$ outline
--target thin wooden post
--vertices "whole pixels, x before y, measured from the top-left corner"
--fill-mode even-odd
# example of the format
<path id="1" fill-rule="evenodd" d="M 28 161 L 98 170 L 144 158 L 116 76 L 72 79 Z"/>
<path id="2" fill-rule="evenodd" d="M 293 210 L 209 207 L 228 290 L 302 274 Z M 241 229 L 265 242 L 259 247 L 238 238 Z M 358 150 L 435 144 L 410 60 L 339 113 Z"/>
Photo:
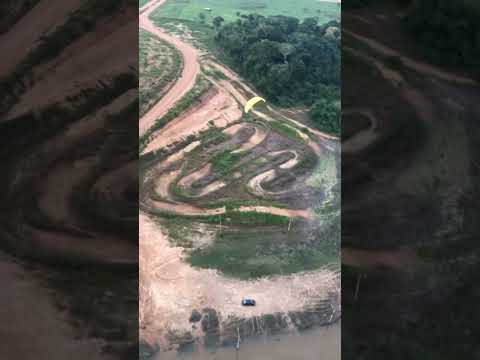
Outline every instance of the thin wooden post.
<path id="1" fill-rule="evenodd" d="M 361 280 L 362 274 L 359 274 L 357 278 L 357 280 L 355 292 L 354 298 L 355 302 L 357 300 L 360 286 L 360 282 Z"/>

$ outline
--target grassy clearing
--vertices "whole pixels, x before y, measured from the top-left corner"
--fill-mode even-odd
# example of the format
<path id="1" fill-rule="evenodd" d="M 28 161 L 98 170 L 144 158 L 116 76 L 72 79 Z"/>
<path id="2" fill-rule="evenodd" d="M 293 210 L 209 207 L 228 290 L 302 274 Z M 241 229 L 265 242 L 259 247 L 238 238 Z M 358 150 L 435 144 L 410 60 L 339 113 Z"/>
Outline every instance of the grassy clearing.
<path id="1" fill-rule="evenodd" d="M 325 265 L 338 261 L 338 254 L 324 250 L 322 242 L 311 243 L 303 240 L 304 238 L 298 230 L 305 225 L 300 222 L 293 225 L 291 231 L 287 232 L 287 224 L 283 232 L 277 227 L 263 230 L 260 237 L 257 230 L 231 229 L 217 234 L 214 243 L 210 246 L 194 250 L 189 254 L 188 261 L 195 267 L 218 269 L 228 276 L 244 279 L 249 279 L 280 274 L 287 274 L 316 269 Z"/>
<path id="2" fill-rule="evenodd" d="M 180 75 L 182 64 L 182 59 L 180 54 L 174 47 L 150 34 L 140 28 L 139 39 L 139 54 L 140 76 L 139 88 L 140 110 L 140 116 L 147 112 L 163 95 L 168 85 L 177 79 Z"/>
<path id="3" fill-rule="evenodd" d="M 268 123 L 269 127 L 280 134 L 296 142 L 304 143 L 305 141 L 299 134 L 297 130 L 293 127 L 282 122 L 278 121 L 272 121 Z"/>
<path id="4" fill-rule="evenodd" d="M 335 19 L 339 19 L 340 15 L 340 5 L 333 3 L 308 0 L 299 0 L 295 1 L 285 0 L 182 0 L 178 1 L 169 1 L 155 13 L 152 15 L 199 22 L 201 21 L 199 14 L 205 14 L 205 23 L 211 24 L 213 19 L 217 16 L 222 16 L 226 22 L 230 22 L 235 21 L 238 17 L 237 13 L 244 14 L 258 13 L 265 16 L 272 15 L 279 15 L 292 16 L 301 19 L 308 17 L 318 17 L 321 24 Z M 211 11 L 206 10 L 208 7 Z"/>
<path id="5" fill-rule="evenodd" d="M 231 211 L 239 208 L 243 206 L 261 206 L 283 208 L 288 208 L 288 205 L 284 203 L 278 201 L 264 200 L 254 199 L 256 200 L 246 200 L 226 199 L 226 198 L 210 202 L 204 206 L 207 208 L 213 208 L 226 207 L 226 211 Z"/>
<path id="6" fill-rule="evenodd" d="M 316 167 L 312 176 L 307 179 L 307 185 L 313 188 L 321 189 L 324 194 L 324 199 L 315 208 L 316 212 L 320 213 L 323 208 L 328 205 L 336 204 L 336 212 L 339 212 L 339 204 L 335 200 L 337 197 L 334 188 L 338 183 L 337 166 L 337 162 L 334 154 L 327 154 L 325 157 L 321 158 Z"/>
<path id="7" fill-rule="evenodd" d="M 213 169 L 218 176 L 223 176 L 229 174 L 233 169 L 238 162 L 242 157 L 242 155 L 237 153 L 236 155 L 229 150 L 225 150 L 214 155 L 211 160 L 212 165 Z"/>
<path id="8" fill-rule="evenodd" d="M 210 77 L 218 81 L 225 80 L 229 80 L 229 78 L 221 71 L 220 70 L 211 68 L 207 69 L 203 68 L 202 71 L 205 75 Z"/>
<path id="9" fill-rule="evenodd" d="M 252 212 L 228 211 L 223 214 L 217 215 L 196 216 L 182 215 L 160 210 L 150 210 L 152 214 L 157 215 L 165 219 L 187 219 L 190 221 L 196 221 L 200 223 L 219 225 L 220 223 L 224 224 L 233 225 L 266 226 L 281 225 L 288 225 L 290 218 L 284 216 L 265 213 Z"/>
<path id="10" fill-rule="evenodd" d="M 144 5 L 150 1 L 151 0 L 139 0 L 139 8 L 143 7 Z"/>
<path id="11" fill-rule="evenodd" d="M 193 44 L 200 48 L 205 48 L 210 50 L 214 50 L 216 57 L 218 54 L 219 50 L 214 40 L 215 31 L 212 26 L 205 23 L 201 23 L 194 21 L 163 17 L 162 13 L 161 8 L 151 15 L 151 17 L 156 26 L 158 26 L 170 32 L 180 36 L 185 35 L 191 35 Z"/>

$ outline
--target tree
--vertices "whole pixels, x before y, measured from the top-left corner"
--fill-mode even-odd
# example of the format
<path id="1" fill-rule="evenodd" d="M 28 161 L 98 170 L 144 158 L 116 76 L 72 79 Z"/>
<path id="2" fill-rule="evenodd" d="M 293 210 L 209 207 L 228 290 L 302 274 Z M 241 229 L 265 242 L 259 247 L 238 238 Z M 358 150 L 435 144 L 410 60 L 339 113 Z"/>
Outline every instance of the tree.
<path id="1" fill-rule="evenodd" d="M 287 43 L 283 43 L 279 44 L 279 49 L 282 54 L 284 58 L 284 63 L 287 63 L 287 57 L 295 51 L 295 47 L 293 44 Z"/>
<path id="2" fill-rule="evenodd" d="M 319 130 L 327 132 L 335 135 L 339 135 L 341 131 L 341 106 L 339 101 L 330 101 L 326 99 L 320 99 L 315 103 L 310 112 L 311 117 L 315 125 Z"/>
<path id="3" fill-rule="evenodd" d="M 213 21 L 212 21 L 215 28 L 215 29 L 219 29 L 221 25 L 224 21 L 224 18 L 220 16 L 218 16 L 214 18 Z"/>
<path id="4" fill-rule="evenodd" d="M 243 15 L 234 22 L 230 22 L 219 27 L 215 37 L 216 44 L 224 50 L 225 54 L 230 57 L 231 64 L 243 76 L 250 81 L 273 102 L 281 105 L 302 104 L 310 106 L 321 97 L 322 89 L 319 85 L 332 86 L 338 86 L 340 82 L 340 39 L 329 35 L 326 26 L 340 26 L 335 22 L 320 26 L 315 18 L 305 19 L 301 24 L 297 18 L 285 16 L 275 16 L 265 17 L 257 14 Z"/>
<path id="5" fill-rule="evenodd" d="M 198 16 L 200 20 L 201 23 L 205 23 L 206 19 L 206 15 L 203 13 L 199 13 Z"/>

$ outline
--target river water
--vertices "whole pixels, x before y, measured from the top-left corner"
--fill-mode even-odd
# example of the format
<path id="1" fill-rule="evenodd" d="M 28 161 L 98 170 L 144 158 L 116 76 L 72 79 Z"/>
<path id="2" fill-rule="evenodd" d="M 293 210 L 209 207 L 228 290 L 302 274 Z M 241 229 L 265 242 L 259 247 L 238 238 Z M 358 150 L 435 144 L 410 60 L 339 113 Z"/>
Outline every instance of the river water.
<path id="1" fill-rule="evenodd" d="M 242 343 L 238 352 L 232 347 L 218 349 L 214 353 L 203 350 L 199 350 L 191 353 L 181 354 L 159 354 L 154 360 L 340 360 L 341 356 L 340 346 L 341 342 L 341 325 L 338 323 L 334 325 L 317 329 L 299 334 L 294 334 L 284 335 L 247 340 Z"/>

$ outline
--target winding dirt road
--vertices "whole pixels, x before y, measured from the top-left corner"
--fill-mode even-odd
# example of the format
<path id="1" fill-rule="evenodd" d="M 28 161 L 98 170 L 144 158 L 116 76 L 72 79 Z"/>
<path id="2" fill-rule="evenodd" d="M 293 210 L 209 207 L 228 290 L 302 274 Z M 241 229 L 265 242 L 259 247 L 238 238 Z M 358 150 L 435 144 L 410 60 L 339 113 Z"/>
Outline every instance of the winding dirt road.
<path id="1" fill-rule="evenodd" d="M 164 116 L 173 105 L 184 96 L 187 92 L 193 88 L 196 78 L 200 71 L 200 66 L 198 60 L 198 52 L 195 48 L 164 32 L 155 26 L 152 22 L 149 17 L 158 7 L 164 4 L 166 0 L 159 0 L 148 3 L 141 9 L 139 19 L 139 26 L 145 30 L 153 34 L 163 40 L 173 45 L 181 53 L 183 60 L 183 66 L 181 76 L 161 100 L 154 105 L 140 120 L 139 127 L 139 136 L 143 135 L 154 123 L 158 119 Z"/>

